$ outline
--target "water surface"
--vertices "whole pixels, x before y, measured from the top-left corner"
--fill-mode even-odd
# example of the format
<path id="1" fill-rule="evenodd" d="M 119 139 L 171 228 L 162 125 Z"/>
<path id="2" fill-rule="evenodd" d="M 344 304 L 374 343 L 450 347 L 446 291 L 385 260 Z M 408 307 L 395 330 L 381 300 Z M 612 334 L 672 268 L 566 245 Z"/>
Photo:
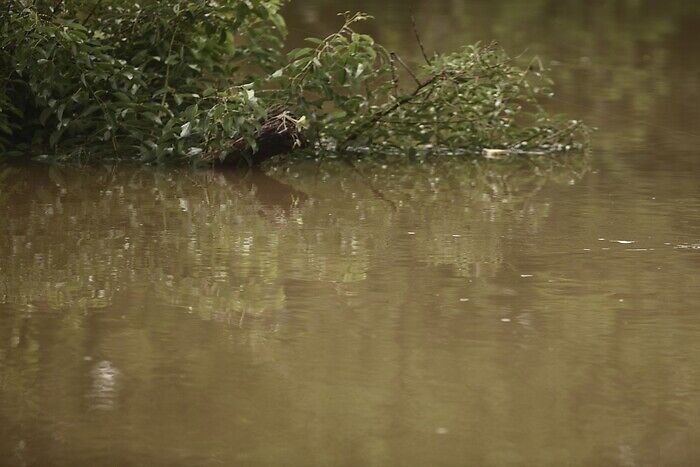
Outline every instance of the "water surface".
<path id="1" fill-rule="evenodd" d="M 502 163 L 479 160 L 289 162 L 265 172 L 223 172 L 123 167 L 0 167 L 0 465 L 618 465 L 697 465 L 700 461 L 700 180 L 700 53 L 700 9 L 693 2 L 479 1 L 344 2 L 315 0 L 287 7 L 292 41 L 333 30 L 336 10 L 364 9 L 385 21 L 368 27 L 393 49 L 415 58 L 410 13 L 412 9 L 427 48 L 447 50 L 469 41 L 497 39 L 509 50 L 540 55 L 558 80 L 553 108 L 598 126 L 591 155 Z"/>

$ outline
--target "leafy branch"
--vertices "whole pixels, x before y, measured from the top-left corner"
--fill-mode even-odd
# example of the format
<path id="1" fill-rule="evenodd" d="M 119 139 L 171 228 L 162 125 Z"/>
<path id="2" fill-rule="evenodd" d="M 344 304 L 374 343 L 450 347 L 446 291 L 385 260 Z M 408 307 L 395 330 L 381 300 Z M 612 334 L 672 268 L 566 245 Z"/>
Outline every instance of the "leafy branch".
<path id="1" fill-rule="evenodd" d="M 428 55 L 413 20 L 414 33 L 424 63 L 417 69 L 367 35 L 354 30 L 359 23 L 372 19 L 365 13 L 343 13 L 339 30 L 323 38 L 307 38 L 308 46 L 283 54 L 285 26 L 279 11 L 282 0 L 147 0 L 137 3 L 126 0 L 9 0 L 0 11 L 0 149 L 5 155 L 31 157 L 44 153 L 57 157 L 137 157 L 146 162 L 183 161 L 259 163 L 272 156 L 305 148 L 322 153 L 329 151 L 407 152 L 426 151 L 461 153 L 497 148 L 518 151 L 556 152 L 583 146 L 587 129 L 578 121 L 554 118 L 543 110 L 550 84 L 541 67 L 519 67 L 495 44 L 470 46 L 449 55 Z M 411 79 L 402 86 L 401 76 Z"/>

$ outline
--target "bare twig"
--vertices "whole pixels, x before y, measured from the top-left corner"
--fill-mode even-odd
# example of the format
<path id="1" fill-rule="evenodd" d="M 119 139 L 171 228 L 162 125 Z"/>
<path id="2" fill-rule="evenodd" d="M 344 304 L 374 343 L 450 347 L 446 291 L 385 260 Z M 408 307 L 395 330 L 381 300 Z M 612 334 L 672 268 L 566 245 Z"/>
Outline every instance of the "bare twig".
<path id="1" fill-rule="evenodd" d="M 170 64 L 167 64 L 164 85 L 165 92 L 164 93 L 161 102 L 161 106 L 165 106 L 166 98 L 168 93 L 170 74 L 171 68 Z M 170 42 L 168 51 L 166 55 L 165 62 L 169 61 L 169 58 L 172 52 L 173 47 L 174 43 L 178 30 L 179 26 L 179 21 L 175 26 Z"/>
<path id="2" fill-rule="evenodd" d="M 391 55 L 393 61 L 394 59 L 399 62 L 415 81 L 418 86 L 421 86 L 421 82 L 417 77 L 415 74 L 396 53 L 392 52 Z"/>
<path id="3" fill-rule="evenodd" d="M 428 57 L 423 44 L 419 35 L 415 20 L 415 16 L 411 15 L 411 20 L 414 34 L 419 45 L 422 55 L 426 62 L 429 66 L 433 64 L 431 62 Z"/>
<path id="4" fill-rule="evenodd" d="M 395 97 L 399 97 L 398 82 L 399 84 L 398 77 L 396 71 L 396 67 L 395 63 L 394 56 L 393 54 L 389 54 L 389 60 L 391 71 L 393 87 Z"/>
<path id="5" fill-rule="evenodd" d="M 399 98 L 399 78 L 396 72 L 395 58 L 394 54 L 389 52 L 386 48 L 376 43 L 377 50 L 382 53 L 385 57 L 390 66 L 393 89 L 395 97 Z"/>

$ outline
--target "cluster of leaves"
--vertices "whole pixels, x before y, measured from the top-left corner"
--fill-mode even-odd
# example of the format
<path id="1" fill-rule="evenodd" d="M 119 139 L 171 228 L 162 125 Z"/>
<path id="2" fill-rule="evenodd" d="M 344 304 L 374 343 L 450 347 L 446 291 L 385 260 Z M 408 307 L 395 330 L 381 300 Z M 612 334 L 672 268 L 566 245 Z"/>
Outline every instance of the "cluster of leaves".
<path id="1" fill-rule="evenodd" d="M 546 76 L 539 60 L 532 60 L 526 67 L 518 67 L 497 44 L 467 46 L 455 53 L 429 57 L 424 53 L 425 64 L 414 72 L 402 59 L 374 42 L 371 37 L 353 32 L 353 24 L 367 19 L 367 15 L 357 14 L 345 17 L 345 23 L 339 32 L 323 40 L 307 39 L 315 48 L 298 49 L 289 54 L 290 63 L 276 73 L 280 75 L 279 92 L 285 96 L 279 98 L 308 117 L 316 129 L 313 134 L 329 143 L 332 148 L 379 151 L 410 152 L 419 149 L 451 153 L 478 152 L 485 148 L 497 148 L 520 152 L 558 152 L 580 147 L 586 140 L 587 128 L 578 120 L 569 121 L 551 116 L 543 109 L 541 102 L 551 96 L 550 81 Z M 401 85 L 400 79 L 409 79 L 410 85 Z"/>
<path id="2" fill-rule="evenodd" d="M 280 116 L 317 149 L 403 151 L 421 149 L 456 152 L 495 148 L 556 151 L 576 146 L 584 130 L 580 123 L 555 121 L 541 109 L 539 101 L 549 93 L 546 80 L 535 67 L 519 68 L 495 45 L 468 47 L 451 55 L 425 57 L 425 65 L 416 73 L 369 36 L 355 32 L 353 25 L 370 17 L 363 14 L 344 14 L 342 28 L 325 38 L 308 38 L 309 46 L 283 54 L 285 26 L 279 11 L 282 0 L 144 0 L 141 4 L 126 0 L 9 0 L 0 10 L 0 147 L 6 154 L 101 155 L 156 161 L 177 159 L 248 158 L 258 147 L 261 131 Z"/>
<path id="3" fill-rule="evenodd" d="M 246 74 L 270 71 L 278 61 L 285 34 L 285 24 L 279 13 L 280 2 L 276 0 L 148 0 L 138 3 L 128 0 L 10 0 L 0 10 L 0 127 L 6 137 L 0 144 L 20 152 L 48 151 L 58 154 L 86 152 L 127 157 L 139 156 L 148 160 L 184 155 L 189 149 L 187 139 L 197 118 L 202 125 L 213 119 L 217 124 L 202 137 L 218 137 L 223 128 L 231 136 L 245 130 L 251 115 L 264 115 L 249 86 L 238 85 L 251 81 Z M 243 116 L 244 122 L 236 123 L 233 114 Z"/>

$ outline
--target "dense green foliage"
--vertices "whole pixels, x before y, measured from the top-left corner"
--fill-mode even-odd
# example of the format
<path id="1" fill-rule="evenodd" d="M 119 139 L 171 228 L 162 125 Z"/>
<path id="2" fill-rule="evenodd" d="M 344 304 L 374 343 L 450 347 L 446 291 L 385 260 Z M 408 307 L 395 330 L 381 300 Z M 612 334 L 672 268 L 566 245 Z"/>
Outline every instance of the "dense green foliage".
<path id="1" fill-rule="evenodd" d="M 10 0 L 0 10 L 0 149 L 8 155 L 107 156 L 155 161 L 182 160 L 249 159 L 255 152 L 263 128 L 292 129 L 295 144 L 307 139 L 316 150 L 446 151 L 455 152 L 495 148 L 557 152 L 577 146 L 583 129 L 579 122 L 552 120 L 538 103 L 550 93 L 539 66 L 518 68 L 497 45 L 467 47 L 451 55 L 425 57 L 425 66 L 413 73 L 399 57 L 352 28 L 369 17 L 362 14 L 346 15 L 339 31 L 322 39 L 308 38 L 308 46 L 284 54 L 285 23 L 279 12 L 281 0 L 149 0 L 139 3 L 123 0 Z"/>

